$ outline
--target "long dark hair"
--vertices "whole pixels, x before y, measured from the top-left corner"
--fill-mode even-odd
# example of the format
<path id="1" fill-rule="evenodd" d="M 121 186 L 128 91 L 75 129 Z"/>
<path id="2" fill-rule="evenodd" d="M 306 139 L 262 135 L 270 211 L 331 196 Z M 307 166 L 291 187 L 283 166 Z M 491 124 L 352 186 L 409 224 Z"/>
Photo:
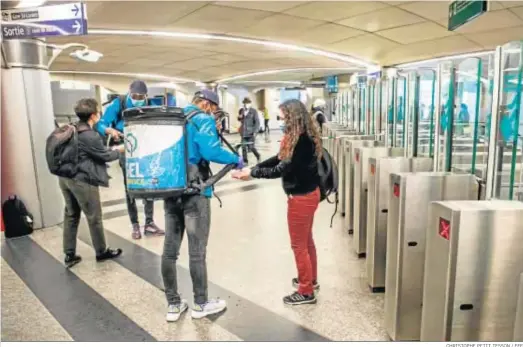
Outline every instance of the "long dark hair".
<path id="1" fill-rule="evenodd" d="M 285 126 L 285 133 L 280 150 L 279 155 L 280 160 L 288 159 L 292 157 L 296 145 L 299 139 L 300 135 L 306 132 L 313 141 L 316 147 L 315 152 L 317 157 L 321 158 L 322 149 L 319 128 L 315 121 L 312 118 L 305 105 L 300 101 L 296 99 L 290 99 L 281 104 L 279 107 L 284 116 Z"/>

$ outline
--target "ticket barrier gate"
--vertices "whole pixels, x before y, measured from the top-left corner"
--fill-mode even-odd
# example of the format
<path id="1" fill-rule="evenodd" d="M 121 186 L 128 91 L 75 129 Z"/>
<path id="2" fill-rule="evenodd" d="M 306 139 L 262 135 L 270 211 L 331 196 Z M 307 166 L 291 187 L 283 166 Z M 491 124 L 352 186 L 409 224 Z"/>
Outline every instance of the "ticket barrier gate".
<path id="1" fill-rule="evenodd" d="M 514 334 L 513 341 L 519 342 L 523 341 L 523 273 L 520 277 L 519 285 L 518 298 L 517 304 L 515 321 L 514 328 Z"/>
<path id="2" fill-rule="evenodd" d="M 334 138 L 330 141 L 332 141 L 332 150 L 331 154 L 339 169 L 340 165 L 338 160 L 339 158 L 339 154 L 342 150 L 342 141 L 346 136 L 357 135 L 358 135 L 358 132 L 354 130 L 342 129 L 344 130 L 336 130 L 334 134 Z M 375 136 L 371 138 L 372 139 L 376 138 L 375 137 Z"/>
<path id="3" fill-rule="evenodd" d="M 337 131 L 344 130 L 348 130 L 348 128 L 339 124 L 332 124 L 332 123 L 326 128 L 326 132 L 324 132 L 324 137 L 323 142 L 324 140 L 324 146 L 331 155 L 333 155 L 334 149 L 334 139 L 336 132 Z"/>
<path id="4" fill-rule="evenodd" d="M 417 173 L 394 173 L 390 175 L 389 202 L 389 208 L 387 220 L 387 233 L 385 295 L 385 327 L 391 339 L 395 341 L 416 341 L 420 340 L 425 252 L 425 236 L 427 231 L 429 206 L 432 201 L 457 200 L 472 200 L 477 199 L 479 185 L 475 177 L 470 174 L 458 174 L 439 172 L 421 172 Z"/>
<path id="5" fill-rule="evenodd" d="M 354 232 L 353 231 L 354 238 L 353 243 L 354 249 L 358 257 L 364 257 L 366 252 L 367 232 L 367 207 L 369 163 L 369 158 L 394 157 L 402 157 L 404 154 L 404 148 L 380 147 L 361 147 L 359 146 L 354 149 Z"/>
<path id="6" fill-rule="evenodd" d="M 382 158 L 369 158 L 368 191 L 367 220 L 366 270 L 368 283 L 372 292 L 383 292 L 385 288 L 386 254 L 387 242 L 387 220 L 389 204 L 390 173 L 413 172 L 428 172 L 432 170 L 433 166 L 433 158 L 427 158 L 383 157 Z"/>
<path id="7" fill-rule="evenodd" d="M 496 200 L 487 201 L 455 201 L 435 202 L 431 205 L 427 235 L 421 334 L 421 341 L 511 341 L 513 337 L 520 278 L 523 268 L 523 203 L 518 201 Z"/>
<path id="8" fill-rule="evenodd" d="M 344 218 L 346 214 L 346 177 L 346 172 L 349 161 L 347 160 L 345 154 L 347 150 L 347 141 L 354 140 L 375 140 L 377 135 L 345 135 L 339 139 L 342 141 L 338 148 L 337 153 L 337 161 L 339 180 L 339 189 L 340 213 Z"/>
<path id="9" fill-rule="evenodd" d="M 354 155 L 355 147 L 375 147 L 384 145 L 382 142 L 374 140 L 345 140 L 345 149 L 344 153 L 345 161 L 345 177 L 344 181 L 345 211 L 345 216 L 343 225 L 344 229 L 350 234 L 353 234 L 354 222 Z"/>

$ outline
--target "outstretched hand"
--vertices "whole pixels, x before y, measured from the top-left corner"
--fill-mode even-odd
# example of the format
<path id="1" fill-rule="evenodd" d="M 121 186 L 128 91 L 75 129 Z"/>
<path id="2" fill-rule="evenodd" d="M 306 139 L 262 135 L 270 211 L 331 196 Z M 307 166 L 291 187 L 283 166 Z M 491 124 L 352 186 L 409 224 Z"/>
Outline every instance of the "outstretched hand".
<path id="1" fill-rule="evenodd" d="M 236 179 L 244 180 L 245 181 L 250 179 L 251 177 L 251 170 L 249 169 L 244 169 L 242 170 L 236 170 L 232 171 L 232 177 Z"/>

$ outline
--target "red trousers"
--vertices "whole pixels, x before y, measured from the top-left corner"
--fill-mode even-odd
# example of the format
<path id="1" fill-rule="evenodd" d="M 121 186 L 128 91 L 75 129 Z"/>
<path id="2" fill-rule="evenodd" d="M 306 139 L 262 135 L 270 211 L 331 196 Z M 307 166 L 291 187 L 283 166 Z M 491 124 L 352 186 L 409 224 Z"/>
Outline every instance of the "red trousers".
<path id="1" fill-rule="evenodd" d="M 298 292 L 304 295 L 309 295 L 313 293 L 313 281 L 317 281 L 317 260 L 315 244 L 314 243 L 312 230 L 314 215 L 319 203 L 320 197 L 319 188 L 313 192 L 305 195 L 299 195 L 289 196 L 288 201 L 288 210 L 287 215 L 291 246 L 294 253 L 298 274 L 299 285 Z"/>

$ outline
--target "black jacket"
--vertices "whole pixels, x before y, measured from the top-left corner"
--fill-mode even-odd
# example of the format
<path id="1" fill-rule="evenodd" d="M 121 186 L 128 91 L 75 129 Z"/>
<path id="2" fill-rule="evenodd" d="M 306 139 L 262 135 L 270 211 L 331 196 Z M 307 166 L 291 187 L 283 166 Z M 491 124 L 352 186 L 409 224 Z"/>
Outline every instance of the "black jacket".
<path id="1" fill-rule="evenodd" d="M 251 172 L 251 176 L 255 178 L 265 178 L 269 179 L 281 177 L 285 193 L 289 195 L 304 195 L 312 192 L 319 187 L 318 159 L 315 153 L 315 145 L 312 139 L 305 133 L 300 136 L 294 150 L 292 158 L 289 160 L 280 161 L 277 156 L 272 157 L 264 161 L 252 168 Z"/>
<path id="2" fill-rule="evenodd" d="M 102 139 L 99 134 L 84 122 L 79 122 L 77 127 L 78 129 L 78 144 L 79 148 L 78 171 L 74 179 L 82 181 L 90 185 L 108 187 L 110 178 L 107 171 L 107 163 L 113 161 L 118 160 L 120 156 L 119 152 L 106 148 L 103 143 Z"/>

